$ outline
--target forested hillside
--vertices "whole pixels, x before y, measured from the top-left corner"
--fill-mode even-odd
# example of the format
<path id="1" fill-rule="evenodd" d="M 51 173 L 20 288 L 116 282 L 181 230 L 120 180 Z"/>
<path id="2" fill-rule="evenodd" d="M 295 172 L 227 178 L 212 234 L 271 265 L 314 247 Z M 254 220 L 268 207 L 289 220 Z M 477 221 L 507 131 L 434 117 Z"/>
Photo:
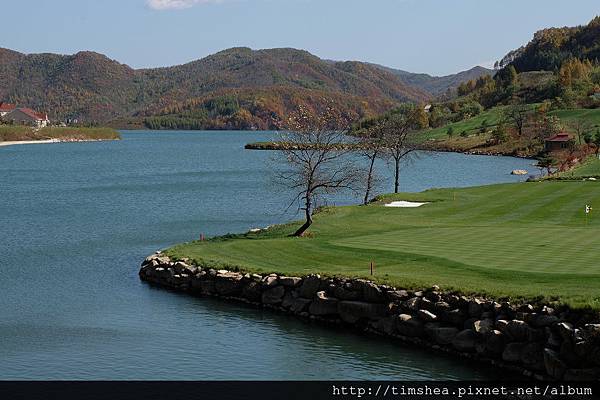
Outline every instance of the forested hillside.
<path id="1" fill-rule="evenodd" d="M 196 127 L 241 126 L 263 127 L 280 126 L 276 122 L 285 119 L 286 113 L 300 98 L 311 109 L 318 110 L 323 98 L 327 98 L 348 115 L 366 116 L 405 101 L 426 101 L 432 96 L 423 90 L 407 85 L 391 73 L 365 63 L 353 62 L 326 62 L 307 52 L 293 49 L 252 50 L 247 48 L 232 48 L 191 63 L 165 68 L 135 70 L 97 53 L 81 52 L 74 55 L 39 54 L 27 55 L 0 48 L 0 99 L 46 111 L 54 119 L 75 118 L 84 121 L 106 122 L 116 119 L 140 123 L 156 114 L 161 116 L 182 110 L 183 114 L 177 116 L 171 120 L 187 121 L 183 125 Z M 209 104 L 197 111 L 196 105 L 207 102 L 237 104 L 233 109 Z M 233 113 L 235 119 L 243 122 L 231 122 Z"/>
<path id="2" fill-rule="evenodd" d="M 519 72 L 543 70 L 550 71 L 558 70 L 566 60 L 575 58 L 582 60 L 586 59 L 591 61 L 600 59 L 600 17 L 595 17 L 589 24 L 575 27 L 549 28 L 538 31 L 530 42 L 526 45 L 509 53 L 498 63 L 499 68 L 511 65 Z"/>
<path id="3" fill-rule="evenodd" d="M 420 88 L 436 96 L 443 95 L 447 93 L 451 93 L 458 88 L 460 84 L 468 81 L 477 79 L 484 76 L 493 76 L 496 71 L 479 66 L 454 74 L 443 76 L 432 76 L 428 74 L 419 74 L 385 67 L 381 67 L 395 74 L 403 82 L 408 85 Z"/>

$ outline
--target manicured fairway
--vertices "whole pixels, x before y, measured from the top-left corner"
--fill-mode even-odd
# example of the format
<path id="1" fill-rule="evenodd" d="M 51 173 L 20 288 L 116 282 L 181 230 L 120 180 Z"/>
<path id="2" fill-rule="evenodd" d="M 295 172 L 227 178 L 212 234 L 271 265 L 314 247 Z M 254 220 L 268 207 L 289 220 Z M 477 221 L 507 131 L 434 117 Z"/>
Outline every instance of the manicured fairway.
<path id="1" fill-rule="evenodd" d="M 436 284 L 448 289 L 457 289 L 465 293 L 483 293 L 500 297 L 558 299 L 573 306 L 590 306 L 600 309 L 600 182 L 585 181 L 548 181 L 544 182 L 496 185 L 462 189 L 444 189 L 387 196 L 380 202 L 369 205 L 334 208 L 316 215 L 311 238 L 292 238 L 285 236 L 294 229 L 294 224 L 274 228 L 259 234 L 247 234 L 228 239 L 217 239 L 202 243 L 191 243 L 173 247 L 169 252 L 181 257 L 189 257 L 208 265 L 234 267 L 249 271 L 274 272 L 298 275 L 316 272 L 326 275 L 361 276 L 368 277 L 370 261 L 375 263 L 375 280 L 391 283 L 400 287 L 413 287 Z M 401 200 L 431 202 L 418 208 L 399 208 L 383 207 L 382 202 Z M 584 212 L 585 203 L 596 209 L 587 218 Z"/>

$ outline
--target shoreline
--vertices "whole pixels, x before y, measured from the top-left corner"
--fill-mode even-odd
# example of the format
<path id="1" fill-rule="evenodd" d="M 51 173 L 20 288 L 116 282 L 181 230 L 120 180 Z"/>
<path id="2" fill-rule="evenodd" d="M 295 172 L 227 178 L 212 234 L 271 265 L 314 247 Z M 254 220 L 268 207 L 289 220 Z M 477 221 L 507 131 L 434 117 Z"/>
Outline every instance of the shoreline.
<path id="1" fill-rule="evenodd" d="M 0 147 L 4 147 L 16 145 L 41 144 L 65 143 L 80 142 L 94 142 L 109 141 L 120 140 L 118 139 L 46 139 L 42 140 L 37 140 L 15 141 L 0 141 Z"/>
<path id="2" fill-rule="evenodd" d="M 480 297 L 469 297 L 450 292 L 443 292 L 436 286 L 414 291 L 374 283 L 368 280 L 314 275 L 292 277 L 274 274 L 253 274 L 235 271 L 213 269 L 193 264 L 187 259 L 173 260 L 160 251 L 145 259 L 139 272 L 140 279 L 150 284 L 200 297 L 212 297 L 249 304 L 317 323 L 342 327 L 397 340 L 402 344 L 416 345 L 434 352 L 449 354 L 460 359 L 486 363 L 499 369 L 520 374 L 527 378 L 544 381 L 551 380 L 593 381 L 600 379 L 600 342 L 596 339 L 600 332 L 597 315 L 564 307 L 553 308 L 545 305 L 513 304 Z"/>
<path id="3" fill-rule="evenodd" d="M 60 141 L 56 139 L 49 139 L 47 140 L 40 140 L 18 141 L 4 141 L 0 142 L 0 147 L 16 145 L 35 144 L 44 144 L 55 143 L 59 143 Z"/>
<path id="4" fill-rule="evenodd" d="M 484 149 L 480 150 L 473 149 L 469 150 L 462 150 L 449 147 L 438 147 L 423 145 L 419 145 L 414 148 L 420 151 L 435 152 L 456 153 L 468 155 L 494 156 L 509 157 L 524 159 L 536 160 L 537 158 L 535 154 L 529 155 L 525 155 L 512 152 L 513 153 L 498 152 L 488 151 Z M 263 151 L 281 151 L 284 145 L 284 144 L 277 142 L 253 142 L 245 144 L 244 149 L 248 150 Z M 350 147 L 349 145 L 344 147 Z"/>

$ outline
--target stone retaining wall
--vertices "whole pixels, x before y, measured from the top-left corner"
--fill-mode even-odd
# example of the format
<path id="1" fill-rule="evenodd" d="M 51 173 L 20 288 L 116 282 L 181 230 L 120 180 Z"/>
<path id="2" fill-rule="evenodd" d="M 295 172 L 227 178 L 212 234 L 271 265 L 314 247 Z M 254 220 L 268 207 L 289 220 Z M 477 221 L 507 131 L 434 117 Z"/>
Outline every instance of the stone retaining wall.
<path id="1" fill-rule="evenodd" d="M 558 310 L 546 306 L 518 305 L 479 298 L 470 298 L 440 291 L 436 286 L 420 291 L 402 290 L 360 279 L 325 278 L 318 275 L 310 275 L 302 278 L 270 275 L 247 274 L 222 270 L 206 269 L 190 264 L 185 260 L 173 260 L 158 252 L 143 262 L 140 274 L 142 280 L 173 289 L 203 296 L 215 296 L 244 302 L 323 322 L 341 324 L 472 359 L 476 359 L 519 372 L 537 379 L 572 380 L 600 380 L 600 325 L 597 314 L 571 311 L 565 308 Z"/>

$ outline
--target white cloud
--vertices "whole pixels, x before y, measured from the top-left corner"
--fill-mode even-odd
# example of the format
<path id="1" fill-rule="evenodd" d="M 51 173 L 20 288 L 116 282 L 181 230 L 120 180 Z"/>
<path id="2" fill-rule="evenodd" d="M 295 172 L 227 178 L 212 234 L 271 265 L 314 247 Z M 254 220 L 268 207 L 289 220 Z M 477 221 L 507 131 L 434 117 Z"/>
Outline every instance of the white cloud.
<path id="1" fill-rule="evenodd" d="M 147 6 L 155 10 L 162 10 L 183 9 L 192 7 L 199 4 L 219 3 L 223 0 L 147 0 Z"/>

